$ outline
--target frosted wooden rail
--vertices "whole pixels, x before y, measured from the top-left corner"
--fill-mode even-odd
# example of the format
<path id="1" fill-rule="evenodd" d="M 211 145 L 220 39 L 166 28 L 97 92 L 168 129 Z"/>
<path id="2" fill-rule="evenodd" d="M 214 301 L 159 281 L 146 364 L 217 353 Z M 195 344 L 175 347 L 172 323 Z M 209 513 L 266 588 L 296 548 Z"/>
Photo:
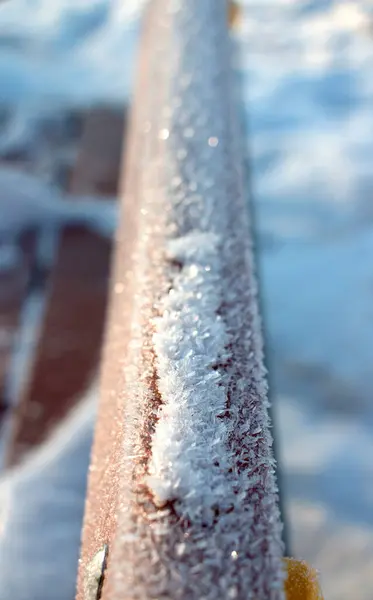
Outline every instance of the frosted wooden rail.
<path id="1" fill-rule="evenodd" d="M 267 397 L 250 238 L 250 226 L 243 168 L 242 141 L 234 96 L 226 0 L 153 0 L 146 16 L 130 132 L 127 145 L 121 222 L 117 236 L 108 331 L 103 362 L 101 396 L 89 482 L 77 594 L 78 600 L 192 599 L 282 600 L 283 580 L 281 529 L 267 409 Z"/>

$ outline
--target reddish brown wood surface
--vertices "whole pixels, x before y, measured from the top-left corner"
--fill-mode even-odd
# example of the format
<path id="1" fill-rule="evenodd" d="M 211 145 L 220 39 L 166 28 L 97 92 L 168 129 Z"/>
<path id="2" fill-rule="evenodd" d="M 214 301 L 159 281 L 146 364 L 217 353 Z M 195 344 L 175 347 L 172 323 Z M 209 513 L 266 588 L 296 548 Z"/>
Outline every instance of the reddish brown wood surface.
<path id="1" fill-rule="evenodd" d="M 66 229 L 61 235 L 55 263 L 50 279 L 47 306 L 31 379 L 21 399 L 10 445 L 8 457 L 9 464 L 14 464 L 28 448 L 40 442 L 48 432 L 69 410 L 87 385 L 97 367 L 100 354 L 105 317 L 110 266 L 111 242 L 91 232 L 76 227 Z M 72 194 L 108 195 L 112 196 L 116 193 L 122 140 L 123 118 L 119 113 L 102 109 L 92 111 L 86 119 L 80 151 L 69 189 Z"/>
<path id="2" fill-rule="evenodd" d="M 114 257 L 113 280 L 111 284 L 112 291 L 106 337 L 102 363 L 102 375 L 100 383 L 100 411 L 95 430 L 95 439 L 93 448 L 94 466 L 91 470 L 86 505 L 86 510 L 78 582 L 77 600 L 85 600 L 85 574 L 94 556 L 107 544 L 109 549 L 110 562 L 111 543 L 115 535 L 117 527 L 118 507 L 120 503 L 121 468 L 120 464 L 123 451 L 124 429 L 123 416 L 126 397 L 119 391 L 124 378 L 124 371 L 133 323 L 134 297 L 136 293 L 136 279 L 133 264 L 133 257 L 139 232 L 140 207 L 136 203 L 136 194 L 142 176 L 139 156 L 144 150 L 144 141 L 145 129 L 141 128 L 142 136 L 137 133 L 146 119 L 146 101 L 132 104 L 123 169 L 125 173 L 124 193 L 120 195 L 122 216 L 116 239 L 116 251 Z M 150 67 L 148 52 L 141 52 L 137 73 L 137 94 L 143 93 L 145 99 L 148 91 L 145 85 Z M 150 3 L 144 29 L 143 36 L 149 35 L 152 19 L 153 3 Z M 152 49 L 152 40 L 148 39 L 147 48 Z"/>

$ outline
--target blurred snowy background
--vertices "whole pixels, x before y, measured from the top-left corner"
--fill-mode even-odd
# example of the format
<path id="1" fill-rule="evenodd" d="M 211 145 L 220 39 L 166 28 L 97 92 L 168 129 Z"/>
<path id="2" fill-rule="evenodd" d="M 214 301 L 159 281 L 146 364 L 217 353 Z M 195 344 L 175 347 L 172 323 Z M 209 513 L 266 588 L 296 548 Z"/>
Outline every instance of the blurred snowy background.
<path id="1" fill-rule="evenodd" d="M 258 254 L 271 373 L 272 397 L 275 405 L 293 552 L 320 568 L 326 600 L 370 600 L 373 596 L 373 117 L 373 6 L 369 1 L 317 0 L 245 0 L 243 17 L 236 34 L 240 52 L 250 136 L 248 140 L 258 243 Z M 9 0 L 0 3 L 0 158 L 9 162 L 26 153 L 38 154 L 38 176 L 48 180 L 51 158 L 45 147 L 46 134 L 60 123 L 64 128 L 74 112 L 105 102 L 121 107 L 130 97 L 139 19 L 144 2 L 126 0 Z M 7 176 L 0 163 L 0 224 L 29 219 L 30 210 L 7 191 Z M 79 451 L 87 453 L 86 444 Z"/>

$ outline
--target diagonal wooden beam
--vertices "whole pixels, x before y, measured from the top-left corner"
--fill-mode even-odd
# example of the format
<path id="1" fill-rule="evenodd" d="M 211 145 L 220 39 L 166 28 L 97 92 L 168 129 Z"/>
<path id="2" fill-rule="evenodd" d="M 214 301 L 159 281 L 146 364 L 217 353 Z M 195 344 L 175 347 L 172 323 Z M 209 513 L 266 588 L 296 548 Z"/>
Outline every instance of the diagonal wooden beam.
<path id="1" fill-rule="evenodd" d="M 77 596 L 77 600 L 194 599 L 242 599 L 281 600 L 284 596 L 281 530 L 263 363 L 261 330 L 256 299 L 256 286 L 250 236 L 250 219 L 243 170 L 243 144 L 237 115 L 225 0 L 153 0 L 146 17 L 126 162 L 121 223 L 117 239 L 109 325 L 103 365 L 101 395 L 89 483 Z"/>
<path id="2" fill-rule="evenodd" d="M 17 462 L 29 448 L 41 442 L 49 432 L 67 413 L 86 388 L 98 366 L 106 311 L 111 245 L 110 241 L 82 227 L 66 227 L 59 239 L 54 264 L 49 278 L 47 302 L 32 372 L 19 401 L 8 452 L 8 465 Z M 116 194 L 123 133 L 123 115 L 111 109 L 91 110 L 86 118 L 77 162 L 73 170 L 69 190 L 76 203 L 81 195 L 96 195 L 103 199 L 107 196 L 111 198 Z"/>

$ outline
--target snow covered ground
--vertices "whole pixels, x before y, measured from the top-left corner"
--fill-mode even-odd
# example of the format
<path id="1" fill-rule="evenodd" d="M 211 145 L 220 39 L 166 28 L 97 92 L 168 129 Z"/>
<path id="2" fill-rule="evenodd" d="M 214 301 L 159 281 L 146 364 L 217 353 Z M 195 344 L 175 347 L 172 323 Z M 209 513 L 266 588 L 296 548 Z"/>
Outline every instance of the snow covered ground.
<path id="1" fill-rule="evenodd" d="M 372 395 L 373 323 L 372 319 L 373 243 L 373 162 L 372 121 L 373 23 L 368 2 L 319 1 L 307 2 L 284 1 L 255 3 L 248 0 L 246 15 L 240 37 L 244 52 L 244 62 L 246 103 L 251 129 L 252 181 L 260 248 L 259 259 L 274 399 L 280 428 L 280 449 L 283 460 L 294 551 L 311 560 L 321 571 L 326 598 L 352 598 L 367 599 L 373 597 L 373 408 Z"/>
<path id="2" fill-rule="evenodd" d="M 242 72 L 250 134 L 251 173 L 258 239 L 259 261 L 273 395 L 279 427 L 289 517 L 295 552 L 310 561 L 321 570 L 327 600 L 367 600 L 373 598 L 373 423 L 373 367 L 373 135 L 373 19 L 370 1 L 316 0 L 245 0 L 244 15 L 237 37 L 242 51 Z M 43 120 L 53 119 L 52 111 L 59 113 L 103 101 L 122 103 L 129 93 L 138 20 L 142 2 L 117 0 L 9 0 L 0 5 L 0 152 L 5 154 L 35 143 Z M 0 193 L 0 211 L 10 211 Z"/>

